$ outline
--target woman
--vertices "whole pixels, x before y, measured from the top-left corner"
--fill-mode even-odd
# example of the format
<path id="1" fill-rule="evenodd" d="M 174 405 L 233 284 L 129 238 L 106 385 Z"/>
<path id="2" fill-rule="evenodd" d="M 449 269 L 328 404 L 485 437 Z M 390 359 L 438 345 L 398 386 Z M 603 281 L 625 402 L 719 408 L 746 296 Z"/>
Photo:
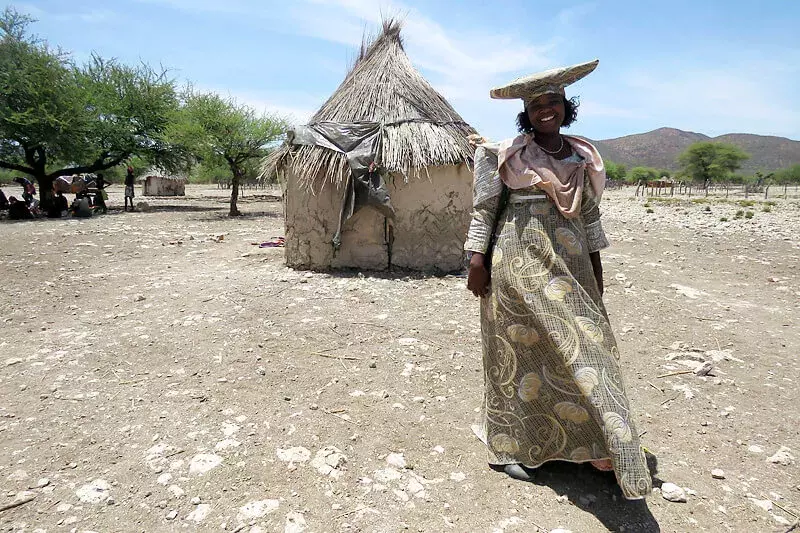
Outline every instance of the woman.
<path id="1" fill-rule="evenodd" d="M 592 72 L 599 61 L 595 61 L 523 77 L 490 93 L 493 98 L 522 98 L 525 110 L 517 117 L 521 136 L 495 145 L 481 144 L 475 151 L 474 213 L 465 247 L 470 258 L 468 288 L 481 299 L 481 321 L 485 383 L 485 398 L 478 433 L 489 449 L 490 463 L 517 479 L 531 479 L 532 469 L 550 460 L 589 462 L 599 470 L 613 470 L 626 499 L 642 499 L 651 489 L 651 481 L 618 366 L 619 354 L 602 300 L 603 284 L 599 250 L 608 246 L 600 221 L 599 203 L 606 177 L 598 150 L 587 141 L 560 133 L 575 121 L 578 101 L 565 98 L 563 88 Z"/>

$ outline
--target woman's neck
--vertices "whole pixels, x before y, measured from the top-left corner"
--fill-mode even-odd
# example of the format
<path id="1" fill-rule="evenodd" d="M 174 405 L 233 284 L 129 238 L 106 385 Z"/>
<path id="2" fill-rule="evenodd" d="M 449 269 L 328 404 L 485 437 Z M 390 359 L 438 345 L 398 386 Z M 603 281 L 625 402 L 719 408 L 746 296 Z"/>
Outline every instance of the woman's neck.
<path id="1" fill-rule="evenodd" d="M 561 144 L 560 131 L 552 133 L 539 132 L 535 132 L 535 142 L 541 146 L 547 149 L 553 150 L 558 148 Z"/>

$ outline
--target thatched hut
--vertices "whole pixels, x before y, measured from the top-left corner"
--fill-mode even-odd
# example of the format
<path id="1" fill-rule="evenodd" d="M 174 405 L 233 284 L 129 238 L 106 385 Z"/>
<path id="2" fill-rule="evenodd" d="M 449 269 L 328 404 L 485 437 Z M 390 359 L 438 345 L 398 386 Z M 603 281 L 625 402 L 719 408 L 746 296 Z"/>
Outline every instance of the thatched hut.
<path id="1" fill-rule="evenodd" d="M 308 122 L 288 133 L 288 140 L 263 163 L 264 175 L 276 170 L 284 186 L 287 266 L 306 269 L 353 268 L 380 270 L 396 267 L 443 272 L 458 270 L 463 264 L 462 248 L 471 210 L 472 186 L 471 166 L 473 151 L 466 137 L 476 132 L 414 68 L 403 49 L 399 22 L 387 21 L 373 42 L 363 44 L 356 62 L 340 86 Z"/>

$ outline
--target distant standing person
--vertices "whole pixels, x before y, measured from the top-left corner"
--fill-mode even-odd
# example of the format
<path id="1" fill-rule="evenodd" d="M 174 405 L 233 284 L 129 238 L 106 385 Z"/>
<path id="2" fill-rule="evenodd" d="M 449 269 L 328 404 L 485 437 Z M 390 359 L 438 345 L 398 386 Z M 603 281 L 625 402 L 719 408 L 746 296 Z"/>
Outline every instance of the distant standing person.
<path id="1" fill-rule="evenodd" d="M 132 212 L 134 209 L 134 199 L 135 195 L 134 188 L 134 172 L 132 167 L 128 166 L 126 175 L 125 180 L 125 190 L 124 197 L 125 205 L 124 210 L 127 211 L 128 203 L 130 200 L 130 207 Z"/>

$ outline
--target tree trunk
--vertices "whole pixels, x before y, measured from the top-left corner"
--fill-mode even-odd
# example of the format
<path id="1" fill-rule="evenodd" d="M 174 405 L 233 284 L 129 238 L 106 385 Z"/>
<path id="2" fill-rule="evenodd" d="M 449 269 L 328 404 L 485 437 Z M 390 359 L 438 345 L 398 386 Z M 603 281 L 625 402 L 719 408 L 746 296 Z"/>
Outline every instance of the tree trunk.
<path id="1" fill-rule="evenodd" d="M 784 189 L 784 199 L 788 198 L 787 197 L 787 194 L 788 184 L 785 184 Z"/>
<path id="2" fill-rule="evenodd" d="M 231 185 L 231 190 L 230 207 L 229 216 L 240 216 L 241 214 L 238 209 L 237 204 L 239 192 L 240 169 L 235 164 L 231 163 L 232 176 Z"/>
<path id="3" fill-rule="evenodd" d="M 39 201 L 42 209 L 47 209 L 53 201 L 54 196 L 53 187 L 54 181 L 52 177 L 43 174 L 41 175 L 35 176 L 39 189 Z"/>
<path id="4" fill-rule="evenodd" d="M 768 194 L 770 185 L 767 185 L 765 188 L 765 194 L 764 198 L 767 199 L 768 199 Z"/>

